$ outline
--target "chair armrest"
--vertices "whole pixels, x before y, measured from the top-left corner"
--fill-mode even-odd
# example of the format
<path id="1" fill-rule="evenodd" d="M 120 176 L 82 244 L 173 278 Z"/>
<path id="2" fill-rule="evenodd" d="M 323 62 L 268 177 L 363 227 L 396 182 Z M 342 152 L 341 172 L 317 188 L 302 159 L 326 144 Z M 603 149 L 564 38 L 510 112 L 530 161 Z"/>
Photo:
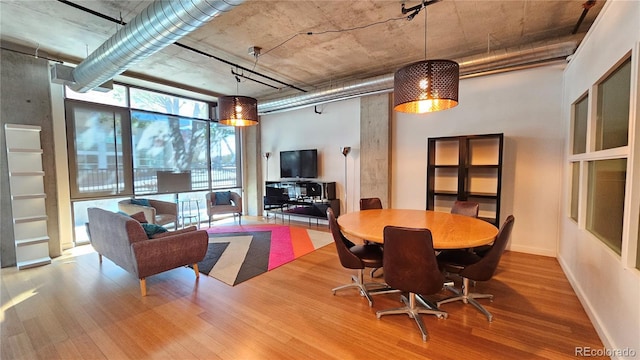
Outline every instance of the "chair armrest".
<path id="1" fill-rule="evenodd" d="M 216 199 L 215 192 L 210 192 L 206 194 L 206 203 L 207 215 L 209 216 L 213 216 L 211 215 L 216 214 L 215 207 L 216 207 L 215 203 Z"/>
<path id="2" fill-rule="evenodd" d="M 158 214 L 170 214 L 176 216 L 177 216 L 178 212 L 178 206 L 176 203 L 157 200 L 149 200 L 151 205 L 156 209 Z"/>
<path id="3" fill-rule="evenodd" d="M 161 233 L 156 234 L 151 237 L 154 239 L 156 239 L 169 236 L 173 236 L 176 235 L 190 232 L 198 230 L 196 226 L 190 226 L 186 228 L 173 231 L 169 231 Z"/>
<path id="4" fill-rule="evenodd" d="M 215 202 L 215 194 L 211 192 L 210 192 L 205 195 L 206 199 L 206 203 L 205 206 L 207 210 L 208 215 L 211 215 L 210 209 L 214 206 Z"/>
<path id="5" fill-rule="evenodd" d="M 208 235 L 206 231 L 202 230 L 197 230 L 166 237 L 133 243 L 131 247 L 137 266 L 137 277 L 144 278 L 165 271 L 182 266 L 196 263 L 202 260 L 206 254 L 208 246 Z"/>
<path id="6" fill-rule="evenodd" d="M 234 192 L 231 192 L 231 200 L 234 206 L 238 209 L 238 213 L 242 213 L 242 197 L 238 194 Z"/>

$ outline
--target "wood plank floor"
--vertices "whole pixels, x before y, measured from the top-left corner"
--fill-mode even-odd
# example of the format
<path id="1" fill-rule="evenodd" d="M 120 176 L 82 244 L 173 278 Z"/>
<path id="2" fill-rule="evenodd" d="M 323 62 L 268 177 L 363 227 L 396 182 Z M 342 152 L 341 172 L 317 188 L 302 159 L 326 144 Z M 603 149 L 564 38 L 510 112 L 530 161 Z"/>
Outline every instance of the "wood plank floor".
<path id="1" fill-rule="evenodd" d="M 302 359 L 575 359 L 575 347 L 603 348 L 602 344 L 555 258 L 508 252 L 504 254 L 497 275 L 490 281 L 477 284 L 475 291 L 495 294 L 495 301 L 479 300 L 495 315 L 492 324 L 472 306 L 459 303 L 444 304 L 442 309 L 449 312 L 449 318 L 440 320 L 432 316 L 422 316 L 431 338 L 425 343 L 412 319 L 404 315 L 386 316 L 379 320 L 375 316 L 376 310 L 399 306 L 399 296 L 395 294 L 375 296 L 373 308 L 354 290 L 345 290 L 333 295 L 330 289 L 349 281 L 351 272 L 341 267 L 332 244 L 279 268 L 233 287 L 204 275 L 197 282 L 191 268 L 179 268 L 147 279 L 148 297 L 141 298 L 137 279 L 106 259 L 101 266 L 95 252 L 76 249 L 53 261 L 51 265 L 19 271 L 9 267 L 1 270 L 1 359 L 8 359 Z M 445 291 L 435 298 L 448 296 Z"/>

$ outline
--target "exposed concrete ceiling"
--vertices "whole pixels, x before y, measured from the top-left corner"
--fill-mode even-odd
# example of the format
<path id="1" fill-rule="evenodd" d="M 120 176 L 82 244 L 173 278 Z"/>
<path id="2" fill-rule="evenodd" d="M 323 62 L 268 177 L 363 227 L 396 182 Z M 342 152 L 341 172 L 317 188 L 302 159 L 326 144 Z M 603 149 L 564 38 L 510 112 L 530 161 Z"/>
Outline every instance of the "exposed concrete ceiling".
<path id="1" fill-rule="evenodd" d="M 171 45 L 129 69 L 128 75 L 204 93 L 210 96 L 240 94 L 256 97 L 260 100 L 277 98 L 310 92 L 334 84 L 388 74 L 407 63 L 425 59 L 425 25 L 424 10 L 409 22 L 401 12 L 401 0 L 309 0 L 295 1 L 249 0 L 191 33 L 178 42 L 183 46 Z M 585 0 L 495 0 L 443 0 L 427 7 L 426 50 L 428 58 L 462 59 L 508 49 L 549 45 L 569 41 L 580 42 L 602 8 L 605 0 L 599 0 L 587 12 L 575 35 L 571 35 L 584 10 Z M 0 35 L 3 45 L 16 44 L 49 57 L 78 64 L 117 31 L 121 26 L 107 19 L 70 5 L 68 1 L 1 0 L 0 5 Z M 149 5 L 151 1 L 119 1 L 92 0 L 71 2 L 101 14 L 127 22 Z M 228 63 L 238 64 L 237 72 L 277 88 L 244 79 L 238 84 L 231 72 L 234 67 Z M 257 58 L 249 54 L 248 48 L 260 46 L 262 55 Z M 406 0 L 406 8 L 418 5 L 419 1 Z M 269 79 L 241 69 L 251 69 Z M 298 89 L 281 84 L 290 84 Z"/>

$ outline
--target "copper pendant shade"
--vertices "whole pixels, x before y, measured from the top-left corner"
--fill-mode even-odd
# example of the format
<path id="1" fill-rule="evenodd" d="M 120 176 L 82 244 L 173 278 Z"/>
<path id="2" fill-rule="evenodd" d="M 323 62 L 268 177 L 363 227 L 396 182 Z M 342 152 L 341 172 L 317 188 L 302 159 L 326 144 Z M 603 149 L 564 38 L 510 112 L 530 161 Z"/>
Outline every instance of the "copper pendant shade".
<path id="1" fill-rule="evenodd" d="M 425 60 L 410 64 L 396 71 L 394 75 L 394 110 L 407 113 L 423 113 L 444 110 L 457 106 L 458 102 L 459 66 L 455 61 L 447 60 Z"/>
<path id="2" fill-rule="evenodd" d="M 245 96 L 237 96 L 222 96 L 218 98 L 218 116 L 220 124 L 235 126 L 248 126 L 257 125 L 259 121 L 257 106 L 257 99 Z"/>

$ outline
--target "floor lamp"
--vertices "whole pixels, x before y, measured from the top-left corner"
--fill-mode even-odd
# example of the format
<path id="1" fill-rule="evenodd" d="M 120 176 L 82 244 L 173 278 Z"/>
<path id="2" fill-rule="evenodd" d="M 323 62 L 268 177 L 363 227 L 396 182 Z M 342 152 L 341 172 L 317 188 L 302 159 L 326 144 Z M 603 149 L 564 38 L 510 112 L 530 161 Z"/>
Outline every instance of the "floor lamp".
<path id="1" fill-rule="evenodd" d="M 351 147 L 343 147 L 342 146 L 341 151 L 344 157 L 345 163 L 345 181 L 344 185 L 345 189 L 345 213 L 348 212 L 348 201 L 347 184 L 348 180 L 347 175 L 347 156 L 350 152 L 351 151 Z"/>
<path id="2" fill-rule="evenodd" d="M 266 174 L 265 181 L 269 180 L 268 179 L 268 166 L 269 162 L 270 152 L 265 152 L 263 156 L 265 157 L 266 161 Z"/>
<path id="3" fill-rule="evenodd" d="M 265 152 L 263 155 L 266 160 L 266 169 L 265 186 L 265 190 L 266 188 L 266 184 L 268 180 L 268 166 L 269 162 L 270 152 Z M 265 210 L 265 216 L 264 214 L 263 218 L 269 219 L 269 215 Z"/>

